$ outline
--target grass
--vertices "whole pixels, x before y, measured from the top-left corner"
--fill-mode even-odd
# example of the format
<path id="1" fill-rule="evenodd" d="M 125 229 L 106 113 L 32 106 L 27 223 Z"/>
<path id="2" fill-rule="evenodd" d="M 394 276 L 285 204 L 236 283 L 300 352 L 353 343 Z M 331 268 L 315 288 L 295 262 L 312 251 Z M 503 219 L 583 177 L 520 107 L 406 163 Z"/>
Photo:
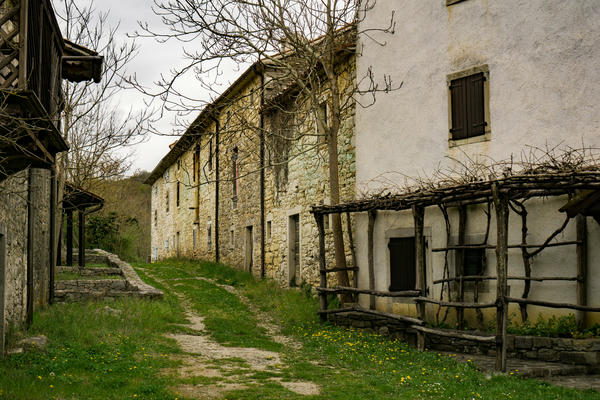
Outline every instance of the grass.
<path id="1" fill-rule="evenodd" d="M 212 263 L 170 260 L 153 264 L 134 264 L 143 280 L 165 291 L 165 299 L 152 302 L 134 299 L 113 302 L 56 305 L 37 313 L 35 321 L 27 334 L 46 334 L 49 339 L 48 352 L 17 355 L 0 362 L 0 399 L 180 399 L 184 398 L 172 391 L 172 387 L 181 384 L 243 383 L 248 387 L 224 393 L 226 399 L 391 399 L 600 399 L 599 392 L 565 389 L 511 375 L 487 376 L 476 371 L 470 363 L 458 363 L 453 358 L 433 352 L 418 352 L 399 341 L 364 332 L 320 323 L 316 315 L 317 301 L 303 290 L 284 290 L 271 281 L 255 281 L 250 274 Z M 178 325 L 184 322 L 183 308 L 174 292 L 185 296 L 191 308 L 200 315 L 214 340 L 225 346 L 251 347 L 280 352 L 282 364 L 260 371 L 252 371 L 244 359 L 233 358 L 208 361 L 204 366 L 222 371 L 222 376 L 181 378 L 168 371 L 177 366 L 181 351 L 173 341 L 164 337 L 165 333 L 186 331 Z M 294 337 L 303 345 L 299 351 L 274 342 L 258 324 L 260 318 L 232 293 L 199 277 L 208 278 L 219 284 L 231 285 L 277 322 L 285 333 Z M 285 389 L 278 381 L 311 381 L 322 387 L 320 396 L 302 396 Z M 124 311 L 118 316 L 101 311 L 106 305 Z"/>

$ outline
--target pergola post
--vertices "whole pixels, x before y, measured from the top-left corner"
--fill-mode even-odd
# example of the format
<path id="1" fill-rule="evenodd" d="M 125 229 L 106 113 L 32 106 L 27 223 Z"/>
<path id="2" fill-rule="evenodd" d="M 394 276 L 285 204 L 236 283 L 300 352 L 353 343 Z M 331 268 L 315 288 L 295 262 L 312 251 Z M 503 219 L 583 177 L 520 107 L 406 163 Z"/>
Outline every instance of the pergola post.
<path id="1" fill-rule="evenodd" d="M 586 217 L 582 215 L 577 215 L 576 220 L 576 238 L 578 243 L 576 248 L 577 264 L 577 304 L 583 306 L 587 305 L 587 264 L 588 264 L 587 257 L 587 230 Z M 583 311 L 577 311 L 576 315 L 577 323 L 580 328 L 584 328 L 586 324 L 586 313 Z"/>
<path id="2" fill-rule="evenodd" d="M 320 283 L 321 288 L 327 288 L 327 274 L 326 270 L 325 249 L 325 233 L 323 219 L 323 215 L 319 213 L 314 213 L 319 235 L 319 261 Z M 323 313 L 328 309 L 327 294 L 324 290 L 319 293 L 319 307 L 321 312 L 320 317 L 322 321 L 327 321 L 327 314 Z"/>
<path id="3" fill-rule="evenodd" d="M 496 346 L 496 370 L 506 372 L 507 347 L 506 336 L 508 311 L 507 296 L 507 273 L 508 251 L 508 224 L 509 220 L 508 197 L 506 193 L 502 193 L 499 189 L 498 184 L 494 181 L 492 188 L 493 199 L 496 212 L 497 238 L 496 250 L 497 290 L 497 301 Z"/>
<path id="4" fill-rule="evenodd" d="M 376 211 L 373 210 L 368 212 L 368 270 L 369 290 L 375 290 L 375 284 L 374 261 L 374 227 L 376 215 Z M 375 310 L 376 306 L 375 301 L 375 296 L 370 295 L 370 299 L 369 306 L 371 310 Z"/>
<path id="5" fill-rule="evenodd" d="M 412 208 L 414 220 L 415 241 L 416 263 L 416 289 L 420 291 L 420 296 L 425 296 L 426 291 L 425 266 L 425 254 L 424 231 L 424 207 L 413 206 Z M 417 346 L 420 351 L 425 350 L 425 334 L 421 331 L 417 331 Z M 425 302 L 418 302 L 416 306 L 418 318 L 423 322 L 425 319 Z"/>
<path id="6" fill-rule="evenodd" d="M 69 208 L 66 212 L 67 219 L 66 228 L 67 229 L 66 236 L 66 252 L 67 250 L 66 259 L 66 266 L 73 266 L 73 229 L 74 231 L 73 222 L 73 210 Z"/>
<path id="7" fill-rule="evenodd" d="M 456 274 L 459 278 L 458 297 L 457 302 L 464 302 L 464 282 L 463 278 L 464 276 L 465 250 L 460 248 L 457 253 L 457 269 Z M 466 233 L 467 211 L 466 206 L 460 205 L 458 208 L 459 215 L 458 236 L 458 245 L 463 247 L 466 243 Z M 458 329 L 463 331 L 464 327 L 464 309 L 460 308 L 456 309 Z"/>
<path id="8" fill-rule="evenodd" d="M 85 211 L 80 209 L 78 212 L 78 221 L 79 253 L 79 268 L 85 268 Z"/>

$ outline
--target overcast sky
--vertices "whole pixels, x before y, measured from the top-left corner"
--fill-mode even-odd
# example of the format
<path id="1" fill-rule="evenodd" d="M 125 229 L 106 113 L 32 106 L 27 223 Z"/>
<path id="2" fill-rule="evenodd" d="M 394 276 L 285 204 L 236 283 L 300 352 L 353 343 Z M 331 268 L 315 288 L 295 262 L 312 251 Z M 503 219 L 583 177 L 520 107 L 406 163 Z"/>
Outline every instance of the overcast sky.
<path id="1" fill-rule="evenodd" d="M 164 43 L 159 43 L 155 40 L 150 38 L 139 38 L 135 40 L 140 47 L 138 55 L 128 68 L 128 73 L 137 73 L 138 81 L 148 86 L 159 79 L 161 73 L 168 74 L 171 69 L 185 65 L 181 44 L 175 41 Z M 164 29 L 159 18 L 154 15 L 151 8 L 153 0 L 94 0 L 94 9 L 101 11 L 109 11 L 110 18 L 113 25 L 120 23 L 119 35 L 121 40 L 128 40 L 127 35 L 139 30 L 137 21 L 146 21 L 153 27 Z M 166 114 L 156 126 L 166 136 L 152 135 L 146 142 L 135 146 L 135 156 L 134 169 L 151 171 L 169 149 L 168 145 L 178 139 L 174 136 L 169 136 L 175 131 L 174 114 Z M 118 100 L 125 113 L 130 107 L 138 108 L 144 106 L 143 97 L 140 93 L 132 90 L 123 92 Z M 208 94 L 204 93 L 192 75 L 184 78 L 179 82 L 178 88 L 186 88 L 186 93 L 196 98 L 208 99 Z M 233 71 L 223 78 L 228 81 L 232 81 L 240 71 Z M 61 6 L 61 0 L 53 0 L 58 12 Z M 90 0 L 77 0 L 77 4 L 84 5 L 89 4 Z M 191 121 L 199 112 L 195 112 L 186 119 Z M 187 43 L 186 48 L 193 48 L 194 44 Z"/>

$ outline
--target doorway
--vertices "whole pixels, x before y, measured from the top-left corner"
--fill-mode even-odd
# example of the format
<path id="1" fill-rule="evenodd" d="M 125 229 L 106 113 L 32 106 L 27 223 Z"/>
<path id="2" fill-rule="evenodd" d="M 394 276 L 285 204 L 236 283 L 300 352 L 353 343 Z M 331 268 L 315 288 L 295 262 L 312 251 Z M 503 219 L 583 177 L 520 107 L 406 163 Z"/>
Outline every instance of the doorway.
<path id="1" fill-rule="evenodd" d="M 247 226 L 245 230 L 245 259 L 244 266 L 245 270 L 251 272 L 253 267 L 253 226 Z"/>
<path id="2" fill-rule="evenodd" d="M 290 216 L 289 215 L 288 234 L 288 247 L 289 283 L 290 287 L 297 286 L 301 283 L 300 278 L 300 225 L 299 214 L 295 214 Z"/>

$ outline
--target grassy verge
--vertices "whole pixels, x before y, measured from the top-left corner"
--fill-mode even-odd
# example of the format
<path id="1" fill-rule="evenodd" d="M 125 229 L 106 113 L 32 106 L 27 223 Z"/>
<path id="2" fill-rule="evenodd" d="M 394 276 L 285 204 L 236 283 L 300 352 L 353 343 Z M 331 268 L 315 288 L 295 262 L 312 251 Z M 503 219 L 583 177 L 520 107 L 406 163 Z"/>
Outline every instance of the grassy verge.
<path id="1" fill-rule="evenodd" d="M 284 333 L 296 337 L 302 344 L 301 351 L 280 347 L 285 363 L 281 368 L 252 376 L 254 384 L 242 390 L 229 392 L 226 399 L 250 399 L 311 398 L 294 394 L 271 380 L 273 376 L 286 380 L 303 380 L 320 384 L 322 394 L 313 398 L 350 400 L 357 399 L 441 399 L 511 399 L 600 399 L 600 392 L 580 391 L 556 387 L 534 380 L 521 379 L 518 374 L 490 376 L 478 372 L 472 364 L 457 363 L 453 358 L 433 352 L 418 352 L 399 341 L 360 331 L 322 324 L 317 320 L 317 300 L 304 291 L 283 289 L 270 280 L 257 281 L 249 274 L 216 264 L 170 260 L 165 262 L 142 266 L 153 274 L 177 284 L 173 289 L 184 293 L 198 313 L 206 317 L 207 327 L 213 337 L 222 344 L 278 350 L 263 333 L 250 329 L 245 323 L 254 324 L 254 317 L 246 307 L 225 291 L 209 283 L 193 278 L 203 276 L 235 287 L 263 312 L 267 313 L 281 326 Z M 239 332 L 231 327 L 236 324 L 243 324 Z M 243 381 L 245 375 L 240 372 L 237 382 Z"/>
<path id="2" fill-rule="evenodd" d="M 522 379 L 516 375 L 487 376 L 476 371 L 471 363 L 461 364 L 450 357 L 431 352 L 420 353 L 399 341 L 364 332 L 322 324 L 317 320 L 317 301 L 305 291 L 282 289 L 271 281 L 256 281 L 250 274 L 212 263 L 171 260 L 153 264 L 134 264 L 142 279 L 165 292 L 165 298 L 159 302 L 134 299 L 110 302 L 56 305 L 36 313 L 35 320 L 27 335 L 44 334 L 49 338 L 48 353 L 28 353 L 14 356 L 0 362 L 0 399 L 185 399 L 172 389 L 180 384 L 205 385 L 236 383 L 246 385 L 243 389 L 227 391 L 222 395 L 228 399 L 441 399 L 600 399 L 598 392 L 563 389 L 533 380 Z M 174 375 L 183 354 L 174 341 L 163 337 L 165 333 L 188 332 L 177 324 L 185 323 L 183 308 L 176 294 L 183 295 L 191 308 L 203 317 L 207 330 L 213 338 L 224 346 L 250 347 L 279 352 L 283 363 L 258 371 L 252 370 L 244 359 L 233 358 L 206 361 L 204 366 L 221 371 L 221 375 L 213 377 L 183 377 Z M 283 332 L 295 338 L 303 347 L 299 349 L 277 343 L 259 325 L 260 319 L 236 295 L 200 277 L 208 278 L 219 284 L 231 285 L 282 327 Z M 312 381 L 321 387 L 321 395 L 302 396 L 283 387 L 286 381 Z M 104 310 L 108 306 L 122 313 Z"/>
<path id="3" fill-rule="evenodd" d="M 171 399 L 175 397 L 167 390 L 171 377 L 160 373 L 161 369 L 172 367 L 176 364 L 168 356 L 181 352 L 174 341 L 164 338 L 162 333 L 178 330 L 173 324 L 184 322 L 182 310 L 175 297 L 167 295 L 162 301 L 145 301 L 137 299 L 127 299 L 111 302 L 58 304 L 36 313 L 34 323 L 28 331 L 10 338 L 11 345 L 21 336 L 43 334 L 48 337 L 48 348 L 46 353 L 32 352 L 12 356 L 0 362 L 0 399 L 25 399 L 29 400 L 44 399 Z M 121 312 L 106 312 L 106 305 Z"/>

